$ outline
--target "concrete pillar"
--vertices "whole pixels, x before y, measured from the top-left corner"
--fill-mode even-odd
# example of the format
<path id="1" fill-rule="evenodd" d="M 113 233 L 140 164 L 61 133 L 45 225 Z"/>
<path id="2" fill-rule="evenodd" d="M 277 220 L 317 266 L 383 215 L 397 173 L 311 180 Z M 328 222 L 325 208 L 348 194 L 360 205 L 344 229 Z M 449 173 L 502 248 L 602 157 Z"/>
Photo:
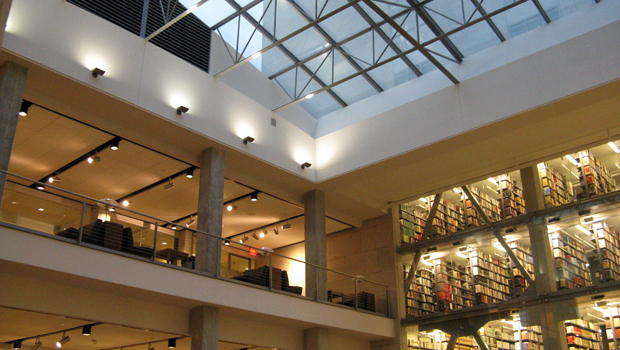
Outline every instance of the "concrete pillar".
<path id="1" fill-rule="evenodd" d="M 314 328 L 304 329 L 304 350 L 328 350 L 328 346 L 329 344 L 328 340 L 329 334 L 327 328 L 318 327 Z"/>
<path id="2" fill-rule="evenodd" d="M 323 267 L 327 267 L 326 240 L 325 198 L 325 193 L 317 190 L 313 190 L 305 194 L 303 198 L 305 213 L 305 261 L 309 263 Z M 326 270 L 317 268 L 306 264 L 306 296 L 319 300 L 327 301 L 327 275 Z"/>
<path id="3" fill-rule="evenodd" d="M 204 306 L 199 306 L 190 310 L 190 321 L 191 343 L 191 350 L 218 350 L 219 332 L 219 309 L 214 307 Z"/>
<path id="4" fill-rule="evenodd" d="M 215 148 L 210 148 L 202 152 L 200 159 L 200 180 L 197 221 L 197 226 L 198 230 L 220 237 L 222 235 L 223 201 L 224 181 L 225 159 L 223 151 Z M 202 271 L 217 276 L 220 270 L 221 241 L 219 239 L 198 233 L 196 243 L 196 270 Z"/>
<path id="5" fill-rule="evenodd" d="M 534 269 L 535 289 L 537 296 L 557 291 L 554 258 L 545 218 L 535 218 L 528 223 L 530 242 L 530 248 L 534 261 Z M 538 306 L 540 314 L 530 320 L 529 324 L 541 324 L 545 348 L 563 350 L 568 349 L 563 321 L 554 315 L 554 311 L 560 311 L 556 305 L 546 304 Z M 532 212 L 544 209 L 544 200 L 541 183 L 537 166 L 533 165 L 520 171 L 527 211 Z"/>
<path id="6" fill-rule="evenodd" d="M 9 164 L 14 138 L 17 126 L 19 112 L 26 81 L 27 69 L 12 62 L 5 62 L 0 68 L 0 170 L 7 171 Z M 6 177 L 5 173 L 0 173 L 0 205 L 2 202 Z"/>

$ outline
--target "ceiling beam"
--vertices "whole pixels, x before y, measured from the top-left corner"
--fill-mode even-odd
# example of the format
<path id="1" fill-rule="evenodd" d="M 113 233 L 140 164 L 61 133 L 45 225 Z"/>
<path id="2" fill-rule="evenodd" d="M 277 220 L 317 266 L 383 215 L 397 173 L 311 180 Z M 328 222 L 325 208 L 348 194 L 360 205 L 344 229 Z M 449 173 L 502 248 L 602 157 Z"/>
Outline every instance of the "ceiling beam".
<path id="1" fill-rule="evenodd" d="M 548 14 L 543 7 L 539 1 L 540 0 L 532 0 L 532 1 L 537 9 L 540 13 L 543 18 L 547 24 L 551 23 L 551 20 Z"/>
<path id="2" fill-rule="evenodd" d="M 129 199 L 149 190 L 160 185 L 164 183 L 172 180 L 180 176 L 184 175 L 190 170 L 194 170 L 199 168 L 192 166 L 169 176 L 162 179 L 154 183 L 150 184 L 131 193 L 123 196 L 115 200 L 120 203 L 122 200 Z"/>
<path id="3" fill-rule="evenodd" d="M 496 35 L 501 42 L 507 41 L 506 40 L 506 39 L 502 32 L 499 29 L 495 23 L 491 18 L 489 18 L 486 20 L 490 27 Z M 486 16 L 487 14 L 486 10 L 483 8 L 482 3 L 477 0 L 471 0 L 471 1 L 476 8 L 480 13 L 482 16 Z"/>
<path id="4" fill-rule="evenodd" d="M 200 0 L 198 3 L 190 7 L 186 10 L 173 19 L 169 21 L 161 27 L 149 35 L 145 40 L 148 41 L 152 40 L 153 38 L 161 33 L 165 30 L 185 17 L 190 14 L 203 4 L 207 2 L 207 0 Z"/>

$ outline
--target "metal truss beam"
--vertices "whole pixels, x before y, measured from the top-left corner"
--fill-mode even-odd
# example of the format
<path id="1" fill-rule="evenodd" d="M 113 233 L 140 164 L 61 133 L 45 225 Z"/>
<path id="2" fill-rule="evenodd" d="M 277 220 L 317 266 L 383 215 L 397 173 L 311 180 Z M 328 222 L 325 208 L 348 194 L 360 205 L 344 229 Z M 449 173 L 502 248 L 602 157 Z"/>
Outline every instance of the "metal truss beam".
<path id="1" fill-rule="evenodd" d="M 417 0 L 406 0 L 417 12 L 420 17 L 423 21 L 436 36 L 443 36 L 445 33 L 432 17 Z M 452 41 L 447 37 L 441 39 L 442 43 L 454 58 L 456 61 L 461 62 L 464 56 Z"/>
<path id="2" fill-rule="evenodd" d="M 223 19 L 210 28 L 214 31 L 220 28 L 238 16 L 246 12 L 258 4 L 264 1 L 265 0 L 254 0 L 248 4 L 247 5 L 240 8 L 239 7 L 235 7 L 235 8 L 239 8 L 239 10 L 237 10 L 232 14 Z"/>
<path id="3" fill-rule="evenodd" d="M 362 70 L 361 66 L 350 57 L 343 48 L 339 46 L 334 50 L 341 52 L 344 59 L 358 72 Z M 312 17 L 307 14 L 305 10 L 298 5 L 294 0 L 287 0 L 296 11 L 309 23 L 313 21 Z M 330 46 L 336 44 L 336 42 L 318 23 L 314 27 L 324 39 L 328 42 Z M 363 73 L 362 76 L 377 92 L 382 92 L 383 88 L 371 77 L 367 73 Z"/>
<path id="4" fill-rule="evenodd" d="M 529 0 L 516 0 L 516 1 L 499 9 L 487 14 L 487 16 L 482 16 L 472 20 L 461 26 L 421 44 L 422 48 L 439 41 L 444 38 L 470 27 L 496 15 L 504 12 Z M 397 59 L 419 50 L 415 47 L 396 55 L 395 55 L 368 68 L 344 78 L 339 81 L 313 92 L 315 95 L 337 85 L 341 84 L 359 75 L 364 72 L 366 72 L 384 65 Z M 274 109 L 272 112 L 277 112 L 301 102 L 301 100 L 296 100 Z M 356 36 L 360 36 L 360 32 L 354 36 Z M 352 40 L 350 37 L 345 40 Z M 366 29 L 369 31 L 372 29 Z M 294 68 L 289 67 L 288 69 Z"/>
<path id="5" fill-rule="evenodd" d="M 532 0 L 532 1 L 537 9 L 540 13 L 543 18 L 547 24 L 551 23 L 551 20 L 547 13 L 544 9 L 539 0 Z"/>
<path id="6" fill-rule="evenodd" d="M 498 241 L 502 246 L 512 261 L 519 270 L 523 275 L 523 276 L 528 282 L 530 286 L 534 284 L 534 281 L 526 269 L 525 269 L 508 244 L 500 233 L 499 229 L 494 229 L 494 235 Z"/>
<path id="7" fill-rule="evenodd" d="M 491 18 L 489 18 L 486 20 L 490 27 L 499 39 L 502 42 L 506 41 L 506 39 L 502 32 L 499 29 L 495 23 Z M 487 14 L 486 10 L 483 8 L 482 3 L 477 0 L 471 0 L 472 4 L 476 7 L 477 11 L 483 16 L 486 16 Z"/>
<path id="8" fill-rule="evenodd" d="M 161 27 L 149 35 L 146 39 L 146 41 L 150 41 L 151 40 L 159 34 L 179 21 L 194 11 L 199 7 L 208 1 L 209 0 L 200 0 L 198 3 L 190 7 L 185 11 L 173 19 L 169 21 Z"/>
<path id="9" fill-rule="evenodd" d="M 288 40 L 300 34 L 306 30 L 313 27 L 318 24 L 332 17 L 350 7 L 362 0 L 350 0 L 352 1 L 319 18 L 294 31 L 280 39 L 275 40 L 273 42 L 257 52 L 261 54 L 269 50 L 282 44 Z M 214 75 L 216 78 L 224 74 L 229 72 L 238 67 L 248 62 L 252 59 L 253 55 L 243 59 L 231 66 Z M 237 10 L 240 10 L 240 6 L 233 1 L 235 0 L 225 0 L 230 4 Z M 241 14 L 248 17 L 244 18 L 253 18 L 246 13 Z"/>
<path id="10" fill-rule="evenodd" d="M 300 68 L 307 74 L 320 86 L 335 100 L 341 107 L 345 107 L 349 105 L 334 92 L 319 78 L 314 75 L 312 71 L 303 64 L 299 64 Z M 241 15 L 252 25 L 256 27 L 260 33 L 273 43 L 278 42 L 273 35 L 250 15 L 246 12 L 242 12 Z M 283 45 L 280 43 L 275 46 L 286 56 L 294 62 L 295 66 L 301 61 Z M 243 9 L 233 0 L 226 0 L 230 5 L 238 11 Z M 245 60 L 249 60 L 247 57 Z M 218 73 L 218 74 L 222 73 L 225 71 Z M 262 51 L 267 49 L 263 49 Z"/>
<path id="11" fill-rule="evenodd" d="M 491 225 L 492 222 L 481 207 L 480 204 L 475 197 L 471 192 L 468 187 L 469 186 L 462 186 L 462 189 L 464 193 L 480 216 L 482 217 L 484 222 L 488 225 Z"/>
<path id="12" fill-rule="evenodd" d="M 472 336 L 473 336 L 478 345 L 480 349 L 481 350 L 488 350 L 488 347 L 484 341 L 481 337 L 479 333 L 476 331 L 477 332 L 473 332 Z"/>

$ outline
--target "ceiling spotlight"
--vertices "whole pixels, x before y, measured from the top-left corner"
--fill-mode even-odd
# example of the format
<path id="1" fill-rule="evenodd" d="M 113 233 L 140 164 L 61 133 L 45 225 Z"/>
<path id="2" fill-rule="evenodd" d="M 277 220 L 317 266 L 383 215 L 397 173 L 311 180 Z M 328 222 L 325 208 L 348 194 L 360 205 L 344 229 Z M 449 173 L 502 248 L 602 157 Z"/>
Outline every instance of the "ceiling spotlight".
<path id="1" fill-rule="evenodd" d="M 56 343 L 56 347 L 59 348 L 60 348 L 68 342 L 70 341 L 70 337 L 64 334 L 66 333 L 64 331 L 63 334 L 62 338 L 58 341 Z"/>
<path id="2" fill-rule="evenodd" d="M 230 244 L 230 242 L 226 240 L 225 242 L 224 240 L 224 245 L 229 246 Z"/>
<path id="3" fill-rule="evenodd" d="M 245 144 L 251 143 L 256 139 L 250 136 L 246 136 L 243 140 L 244 145 Z"/>
<path id="4" fill-rule="evenodd" d="M 256 233 L 255 231 L 252 236 L 254 239 L 259 240 L 260 238 Z"/>
<path id="5" fill-rule="evenodd" d="M 94 162 L 98 162 L 102 159 L 96 154 L 95 155 L 87 158 L 87 162 L 90 164 L 92 164 Z"/>
<path id="6" fill-rule="evenodd" d="M 117 138 L 113 140 L 112 141 L 110 145 L 110 148 L 113 150 L 118 150 L 119 148 L 120 139 Z"/>
<path id="7" fill-rule="evenodd" d="M 193 178 L 194 174 L 194 168 L 191 168 L 186 171 L 186 178 Z"/>
<path id="8" fill-rule="evenodd" d="M 59 183 L 62 182 L 62 181 L 58 174 L 57 174 L 53 176 L 50 176 L 48 179 L 48 183 L 50 183 L 50 184 L 55 182 Z"/>
<path id="9" fill-rule="evenodd" d="M 241 243 L 243 243 L 247 241 L 248 239 L 249 241 L 249 237 L 246 235 L 238 241 Z"/>
<path id="10" fill-rule="evenodd" d="M 130 202 L 130 201 L 126 199 L 122 201 L 121 204 L 125 207 L 129 206 L 132 202 Z"/>
<path id="11" fill-rule="evenodd" d="M 182 106 L 177 107 L 176 112 L 177 115 L 182 115 L 180 114 L 187 113 L 189 110 L 189 108 L 181 105 Z"/>
<path id="12" fill-rule="evenodd" d="M 303 169 L 311 167 L 312 164 L 308 162 L 305 162 L 301 164 L 301 169 Z"/>
<path id="13" fill-rule="evenodd" d="M 273 229 L 275 235 L 278 235 L 279 234 L 279 230 L 275 227 Z"/>
<path id="14" fill-rule="evenodd" d="M 84 327 L 83 325 L 82 334 L 84 336 L 89 336 L 91 335 L 92 325 L 85 325 Z"/>
<path id="15" fill-rule="evenodd" d="M 12 346 L 13 350 L 20 350 L 21 348 L 22 341 L 21 340 L 18 340 L 14 341 Z"/>
<path id="16" fill-rule="evenodd" d="M 164 190 L 166 191 L 175 187 L 174 183 L 171 182 L 171 178 L 169 178 L 169 182 L 165 185 L 164 186 Z"/>
<path id="17" fill-rule="evenodd" d="M 28 115 L 28 111 L 29 109 L 33 104 L 34 103 L 24 100 L 23 100 L 21 104 L 20 110 L 18 114 L 20 116 L 24 117 Z"/>
<path id="18" fill-rule="evenodd" d="M 99 68 L 94 68 L 90 71 L 92 72 L 92 76 L 95 78 L 100 77 L 98 76 L 103 76 L 105 73 L 105 71 Z"/>
<path id="19" fill-rule="evenodd" d="M 147 347 L 147 350 L 155 350 L 155 348 L 151 346 L 151 343 L 149 343 Z"/>
<path id="20" fill-rule="evenodd" d="M 286 230 L 284 229 L 289 229 L 291 228 L 291 224 L 290 223 L 286 223 L 286 224 L 281 225 L 281 229 Z"/>
<path id="21" fill-rule="evenodd" d="M 190 216 L 190 221 L 186 224 L 186 228 L 187 226 L 188 228 L 193 225 L 196 221 L 193 216 Z"/>
<path id="22" fill-rule="evenodd" d="M 177 228 L 176 224 L 173 224 L 171 227 L 172 230 L 177 230 Z"/>
<path id="23" fill-rule="evenodd" d="M 237 206 L 233 203 L 234 204 L 229 204 L 227 207 L 227 211 L 230 211 L 237 210 Z"/>
<path id="24" fill-rule="evenodd" d="M 168 348 L 171 349 L 175 349 L 176 347 L 176 339 L 174 338 L 172 338 L 168 340 Z"/>
<path id="25" fill-rule="evenodd" d="M 255 192 L 251 194 L 251 201 L 255 202 L 256 200 L 257 202 L 258 196 L 258 192 Z"/>
<path id="26" fill-rule="evenodd" d="M 35 341 L 35 343 L 31 349 L 32 350 L 37 350 L 43 345 L 40 339 L 37 337 Z"/>
<path id="27" fill-rule="evenodd" d="M 259 233 L 259 237 L 261 238 L 266 237 L 264 236 L 268 234 L 268 232 L 266 231 L 266 230 Z"/>
<path id="28" fill-rule="evenodd" d="M 45 188 L 45 186 L 41 184 L 37 184 L 36 187 L 37 190 L 44 190 Z"/>

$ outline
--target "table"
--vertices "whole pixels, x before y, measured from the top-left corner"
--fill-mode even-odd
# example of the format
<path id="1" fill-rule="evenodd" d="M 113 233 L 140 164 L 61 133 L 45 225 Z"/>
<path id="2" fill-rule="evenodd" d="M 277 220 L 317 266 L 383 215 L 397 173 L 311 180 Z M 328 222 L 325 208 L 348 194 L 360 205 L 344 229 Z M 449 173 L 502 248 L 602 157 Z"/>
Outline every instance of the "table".
<path id="1" fill-rule="evenodd" d="M 168 264 L 177 265 L 177 261 L 181 261 L 182 264 L 187 261 L 189 255 L 187 253 L 176 250 L 172 248 L 167 248 L 156 252 L 156 257 L 165 260 Z"/>

